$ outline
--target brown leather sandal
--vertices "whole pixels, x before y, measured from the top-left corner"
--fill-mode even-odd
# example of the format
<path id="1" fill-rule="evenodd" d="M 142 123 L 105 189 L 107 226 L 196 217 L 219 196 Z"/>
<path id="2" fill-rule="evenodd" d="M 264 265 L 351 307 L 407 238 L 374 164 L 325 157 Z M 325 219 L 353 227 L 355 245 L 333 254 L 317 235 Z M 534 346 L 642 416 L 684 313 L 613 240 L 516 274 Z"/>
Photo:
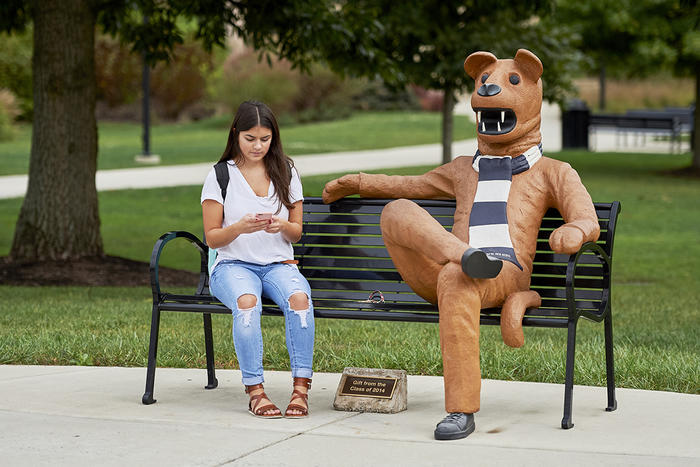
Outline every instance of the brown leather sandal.
<path id="1" fill-rule="evenodd" d="M 308 403 L 308 391 L 311 387 L 311 378 L 303 378 L 295 377 L 293 380 L 293 390 L 290 402 L 285 411 L 285 418 L 303 418 L 308 417 L 309 412 Z M 298 399 L 303 401 L 305 405 L 300 405 L 292 402 Z M 290 410 L 297 410 L 301 412 L 300 414 L 290 414 Z M 297 387 L 302 388 L 306 388 L 307 392 L 304 393 L 296 389 Z"/>
<path id="2" fill-rule="evenodd" d="M 269 399 L 263 390 L 262 392 L 256 395 L 250 395 L 252 391 L 259 389 L 263 389 L 262 383 L 250 386 L 246 386 L 245 389 L 246 394 L 250 394 L 249 407 L 249 413 L 255 417 L 272 419 L 273 418 L 282 418 L 282 414 L 279 408 L 271 402 L 262 406 L 259 405 L 261 399 Z M 273 410 L 278 413 L 265 414 L 268 410 Z"/>

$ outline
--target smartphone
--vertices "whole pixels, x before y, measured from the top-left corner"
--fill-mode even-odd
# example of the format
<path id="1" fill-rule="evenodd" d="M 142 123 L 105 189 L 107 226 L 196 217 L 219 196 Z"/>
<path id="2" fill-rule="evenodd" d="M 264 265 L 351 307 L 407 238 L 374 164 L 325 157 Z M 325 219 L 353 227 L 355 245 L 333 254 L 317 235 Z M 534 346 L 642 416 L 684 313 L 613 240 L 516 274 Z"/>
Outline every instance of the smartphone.
<path id="1" fill-rule="evenodd" d="M 256 213 L 255 218 L 256 216 L 256 220 L 266 220 L 271 221 L 272 215 L 272 213 Z"/>

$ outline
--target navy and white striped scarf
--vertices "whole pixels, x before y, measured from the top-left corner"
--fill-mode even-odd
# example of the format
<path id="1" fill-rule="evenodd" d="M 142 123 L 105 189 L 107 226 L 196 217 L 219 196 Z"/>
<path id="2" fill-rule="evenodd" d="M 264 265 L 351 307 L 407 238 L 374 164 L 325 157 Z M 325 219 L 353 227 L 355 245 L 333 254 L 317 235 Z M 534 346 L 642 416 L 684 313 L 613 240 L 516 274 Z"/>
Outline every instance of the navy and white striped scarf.
<path id="1" fill-rule="evenodd" d="M 507 202 L 511 184 L 512 176 L 528 170 L 542 157 L 542 147 L 540 143 L 515 158 L 483 155 L 478 150 L 474 157 L 472 166 L 479 174 L 477 189 L 469 220 L 469 243 L 471 247 L 477 248 L 493 258 L 512 262 L 522 270 L 514 251 L 508 228 L 507 211 Z"/>

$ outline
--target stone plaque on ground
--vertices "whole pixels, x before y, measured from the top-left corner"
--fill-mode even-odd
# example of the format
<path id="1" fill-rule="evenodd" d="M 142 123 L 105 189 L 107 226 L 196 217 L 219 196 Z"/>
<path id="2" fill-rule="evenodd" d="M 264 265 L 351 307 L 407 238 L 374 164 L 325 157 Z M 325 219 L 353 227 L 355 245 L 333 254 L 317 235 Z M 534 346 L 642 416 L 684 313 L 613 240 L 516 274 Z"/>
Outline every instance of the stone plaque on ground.
<path id="1" fill-rule="evenodd" d="M 341 377 L 333 405 L 334 409 L 346 411 L 385 413 L 396 413 L 407 409 L 407 379 L 405 370 L 396 370 L 346 367 Z"/>

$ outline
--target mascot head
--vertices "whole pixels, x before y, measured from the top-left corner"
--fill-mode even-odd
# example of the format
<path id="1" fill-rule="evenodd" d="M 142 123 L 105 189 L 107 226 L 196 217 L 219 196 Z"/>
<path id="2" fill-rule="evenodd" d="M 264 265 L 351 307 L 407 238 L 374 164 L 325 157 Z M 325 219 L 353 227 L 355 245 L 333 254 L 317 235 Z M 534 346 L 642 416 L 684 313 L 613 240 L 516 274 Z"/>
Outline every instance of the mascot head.
<path id="1" fill-rule="evenodd" d="M 464 65 L 466 73 L 475 80 L 476 86 L 470 103 L 477 115 L 478 139 L 479 149 L 482 154 L 502 156 L 520 154 L 541 141 L 540 129 L 542 96 L 542 83 L 540 78 L 543 70 L 542 62 L 530 51 L 520 48 L 513 59 L 499 59 L 489 52 L 479 51 L 468 56 Z"/>

